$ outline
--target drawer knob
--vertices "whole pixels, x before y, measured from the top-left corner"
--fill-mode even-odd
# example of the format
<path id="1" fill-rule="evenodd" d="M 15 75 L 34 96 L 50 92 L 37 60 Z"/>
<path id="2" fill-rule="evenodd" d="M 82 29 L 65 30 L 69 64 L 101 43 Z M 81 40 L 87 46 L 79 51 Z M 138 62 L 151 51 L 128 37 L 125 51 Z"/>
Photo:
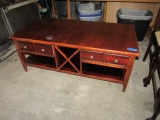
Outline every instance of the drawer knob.
<path id="1" fill-rule="evenodd" d="M 45 52 L 45 49 L 41 49 L 41 52 Z"/>
<path id="2" fill-rule="evenodd" d="M 118 63 L 118 59 L 116 59 L 115 58 L 114 63 Z"/>
<path id="3" fill-rule="evenodd" d="M 91 54 L 90 59 L 93 59 L 95 57 L 92 55 Z"/>
<path id="4" fill-rule="evenodd" d="M 27 49 L 27 46 L 23 46 L 23 49 Z"/>

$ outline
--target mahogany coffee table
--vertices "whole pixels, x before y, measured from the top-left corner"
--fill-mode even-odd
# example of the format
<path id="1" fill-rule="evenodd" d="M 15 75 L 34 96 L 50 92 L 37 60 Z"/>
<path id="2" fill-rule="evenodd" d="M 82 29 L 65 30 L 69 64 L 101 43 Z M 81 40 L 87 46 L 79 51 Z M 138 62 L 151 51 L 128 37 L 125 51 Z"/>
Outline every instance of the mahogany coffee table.
<path id="1" fill-rule="evenodd" d="M 64 72 L 77 75 L 89 77 L 118 83 L 123 85 L 123 91 L 125 91 L 127 86 L 132 69 L 134 62 L 136 57 L 139 57 L 140 53 L 139 52 L 135 29 L 134 25 L 123 24 L 100 22 L 93 22 L 73 20 L 61 19 L 41 19 L 35 23 L 25 29 L 10 37 L 14 42 L 21 61 L 23 66 L 24 70 L 27 71 L 27 66 L 37 67 L 40 68 L 57 71 Z"/>

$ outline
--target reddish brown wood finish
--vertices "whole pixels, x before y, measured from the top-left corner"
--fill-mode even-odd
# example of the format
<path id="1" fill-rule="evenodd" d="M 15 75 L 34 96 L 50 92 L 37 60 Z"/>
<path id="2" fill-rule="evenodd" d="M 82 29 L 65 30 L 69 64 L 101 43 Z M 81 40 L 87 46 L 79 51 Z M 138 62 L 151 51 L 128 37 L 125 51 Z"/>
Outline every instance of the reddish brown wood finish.
<path id="1" fill-rule="evenodd" d="M 101 52 L 90 51 L 86 51 L 82 50 L 81 53 L 81 59 L 91 60 L 95 61 L 99 61 L 103 62 L 103 53 Z"/>
<path id="2" fill-rule="evenodd" d="M 105 62 L 108 63 L 116 64 L 121 65 L 127 65 L 128 64 L 129 56 L 123 56 L 114 54 L 110 54 L 106 53 L 105 58 Z"/>
<path id="3" fill-rule="evenodd" d="M 127 86 L 128 81 L 131 73 L 135 58 L 140 55 L 138 47 L 136 35 L 134 25 L 118 24 L 113 23 L 97 22 L 92 22 L 72 20 L 56 19 L 42 19 L 34 24 L 14 35 L 10 37 L 14 41 L 20 58 L 25 71 L 27 71 L 27 66 L 32 66 L 51 70 L 55 70 L 68 73 L 89 77 L 105 80 L 122 84 L 123 86 L 123 91 L 125 91 Z M 137 49 L 137 52 L 128 51 L 127 48 L 129 47 Z M 27 45 L 29 46 L 26 48 L 32 48 L 32 50 L 23 48 Z M 24 56 L 28 53 L 29 57 Z"/>
<path id="4" fill-rule="evenodd" d="M 53 53 L 52 46 L 50 45 L 45 45 L 39 44 L 35 44 L 35 48 L 36 52 L 46 54 L 53 55 Z"/>
<path id="5" fill-rule="evenodd" d="M 33 43 L 25 42 L 18 42 L 19 47 L 21 50 L 34 51 L 35 51 L 34 46 L 34 44 Z"/>

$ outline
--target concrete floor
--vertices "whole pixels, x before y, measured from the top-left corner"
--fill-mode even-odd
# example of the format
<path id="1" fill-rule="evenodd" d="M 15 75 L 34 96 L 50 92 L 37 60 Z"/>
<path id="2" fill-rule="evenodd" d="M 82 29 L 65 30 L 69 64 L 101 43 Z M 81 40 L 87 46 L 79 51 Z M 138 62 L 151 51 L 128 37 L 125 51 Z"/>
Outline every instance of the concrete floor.
<path id="1" fill-rule="evenodd" d="M 152 115 L 153 111 L 153 105 L 154 101 L 153 96 L 152 85 L 149 85 L 147 88 L 143 87 L 143 79 L 148 73 L 148 60 L 145 62 L 141 62 L 148 43 L 147 39 L 139 42 L 139 44 L 141 55 L 139 59 L 140 60 L 136 60 L 134 66 L 126 92 L 122 92 L 122 85 L 114 83 L 99 80 L 83 77 L 68 74 L 36 68 L 28 67 L 28 72 L 24 72 L 20 61 L 18 56 L 16 52 L 9 57 L 7 59 L 0 63 L 0 120 L 144 120 Z M 156 119 L 160 120 L 160 116 Z"/>

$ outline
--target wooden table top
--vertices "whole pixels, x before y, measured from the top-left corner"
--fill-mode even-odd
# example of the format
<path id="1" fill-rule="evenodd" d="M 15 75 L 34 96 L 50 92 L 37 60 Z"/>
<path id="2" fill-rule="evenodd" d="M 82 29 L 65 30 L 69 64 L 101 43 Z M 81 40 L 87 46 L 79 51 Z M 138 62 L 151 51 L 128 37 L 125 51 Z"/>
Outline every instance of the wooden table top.
<path id="1" fill-rule="evenodd" d="M 137 39 L 134 25 L 130 25 L 117 23 L 95 22 L 81 21 L 76 20 L 58 19 L 41 19 L 35 23 L 25 29 L 10 37 L 13 40 L 25 41 L 38 43 L 47 44 L 55 44 L 60 46 L 75 47 L 73 48 L 87 49 L 101 51 L 113 53 L 117 53 L 136 56 L 140 56 Z M 127 48 L 128 48 L 133 48 L 138 50 L 134 52 L 127 50 Z"/>

